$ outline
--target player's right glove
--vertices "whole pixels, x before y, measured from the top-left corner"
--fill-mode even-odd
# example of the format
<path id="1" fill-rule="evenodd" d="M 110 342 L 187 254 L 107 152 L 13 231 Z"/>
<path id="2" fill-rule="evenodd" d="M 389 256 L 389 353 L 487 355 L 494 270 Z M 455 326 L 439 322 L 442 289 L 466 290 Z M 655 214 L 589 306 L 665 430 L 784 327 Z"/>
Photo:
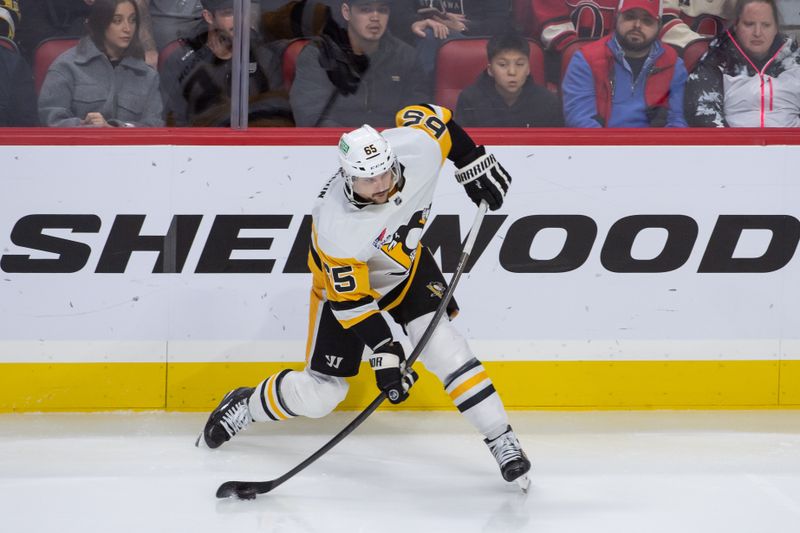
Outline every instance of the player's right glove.
<path id="1" fill-rule="evenodd" d="M 418 378 L 417 374 L 413 369 L 405 370 L 405 358 L 402 346 L 397 342 L 388 342 L 376 348 L 369 360 L 370 366 L 375 372 L 376 380 L 378 388 L 385 393 L 391 404 L 399 404 L 409 397 L 408 391 Z"/>
<path id="2" fill-rule="evenodd" d="M 347 31 L 342 28 L 330 17 L 317 40 L 319 51 L 319 64 L 325 71 L 330 81 L 342 95 L 348 95 L 356 92 L 360 84 L 362 76 L 369 66 L 369 59 L 367 55 L 354 53 L 350 43 Z"/>
<path id="3" fill-rule="evenodd" d="M 511 183 L 511 177 L 495 158 L 493 154 L 487 154 L 483 146 L 477 146 L 465 157 L 456 163 L 457 168 L 455 175 L 458 182 L 463 185 L 471 200 L 478 206 L 482 200 L 486 200 L 490 210 L 494 211 L 501 207 L 506 193 Z"/>

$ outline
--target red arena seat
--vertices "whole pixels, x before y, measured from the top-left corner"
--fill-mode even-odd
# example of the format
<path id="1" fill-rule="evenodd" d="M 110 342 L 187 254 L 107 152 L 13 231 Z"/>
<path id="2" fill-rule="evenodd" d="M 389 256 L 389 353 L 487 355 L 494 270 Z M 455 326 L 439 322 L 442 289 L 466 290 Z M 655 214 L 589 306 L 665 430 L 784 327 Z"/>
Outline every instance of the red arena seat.
<path id="1" fill-rule="evenodd" d="M 47 73 L 49 67 L 56 58 L 69 49 L 77 45 L 79 38 L 58 37 L 45 40 L 40 43 L 35 50 L 33 63 L 35 90 L 38 95 Z"/>
<path id="2" fill-rule="evenodd" d="M 683 58 L 687 72 L 691 72 L 693 70 L 697 63 L 707 51 L 710 43 L 708 40 L 698 40 L 689 44 L 683 51 Z"/>
<path id="3" fill-rule="evenodd" d="M 466 38 L 447 41 L 440 48 L 437 54 L 434 78 L 434 102 L 450 109 L 454 109 L 459 95 L 464 88 L 473 83 L 483 70 L 487 67 L 488 61 L 486 50 L 488 39 L 484 38 Z M 545 82 L 543 52 L 539 44 L 530 40 L 530 64 L 531 76 L 536 84 L 544 86 Z"/>
<path id="4" fill-rule="evenodd" d="M 561 58 L 561 81 L 563 81 L 567 68 L 572 57 L 576 51 L 587 44 L 595 41 L 597 39 L 579 39 L 571 43 L 563 50 Z"/>
<path id="5" fill-rule="evenodd" d="M 181 49 L 184 43 L 183 39 L 176 39 L 166 44 L 159 52 L 157 68 L 158 72 L 161 73 L 167 60 L 172 54 Z"/>
<path id="6" fill-rule="evenodd" d="M 284 50 L 282 56 L 282 74 L 284 82 L 284 88 L 288 91 L 290 88 L 295 76 L 296 61 L 299 54 L 302 50 L 311 40 L 307 38 L 298 38 L 292 40 Z"/>

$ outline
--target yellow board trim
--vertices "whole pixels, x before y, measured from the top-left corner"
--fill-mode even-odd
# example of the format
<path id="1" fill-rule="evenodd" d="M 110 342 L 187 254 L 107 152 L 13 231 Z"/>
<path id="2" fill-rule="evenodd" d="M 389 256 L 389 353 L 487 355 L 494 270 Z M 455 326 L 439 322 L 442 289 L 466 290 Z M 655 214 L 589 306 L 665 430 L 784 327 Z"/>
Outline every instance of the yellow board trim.
<path id="1" fill-rule="evenodd" d="M 768 408 L 800 407 L 800 361 L 535 361 L 483 362 L 485 368 L 508 409 Z M 0 363 L 0 412 L 135 410 L 163 409 L 179 411 L 206 411 L 214 407 L 228 390 L 241 386 L 253 386 L 284 368 L 303 369 L 304 363 L 221 363 Z M 409 400 L 398 406 L 384 405 L 391 409 L 453 409 L 452 402 L 439 381 L 420 365 L 414 365 L 421 377 L 411 392 Z M 350 379 L 350 391 L 340 409 L 361 410 L 377 395 L 373 374 L 365 364 L 358 377 Z"/>

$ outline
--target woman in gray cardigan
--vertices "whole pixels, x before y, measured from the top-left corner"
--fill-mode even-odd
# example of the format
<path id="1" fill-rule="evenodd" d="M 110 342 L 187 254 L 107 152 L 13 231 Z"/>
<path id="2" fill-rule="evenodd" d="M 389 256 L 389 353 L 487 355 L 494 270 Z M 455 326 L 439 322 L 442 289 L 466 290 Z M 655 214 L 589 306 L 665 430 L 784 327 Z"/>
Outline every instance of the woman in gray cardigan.
<path id="1" fill-rule="evenodd" d="M 82 38 L 78 45 L 58 57 L 49 68 L 40 93 L 38 105 L 40 119 L 43 125 L 61 127 L 90 126 L 100 127 L 117 126 L 164 126 L 158 73 L 145 63 L 143 50 L 139 37 L 139 12 L 134 0 L 95 0 L 87 20 L 89 35 Z"/>

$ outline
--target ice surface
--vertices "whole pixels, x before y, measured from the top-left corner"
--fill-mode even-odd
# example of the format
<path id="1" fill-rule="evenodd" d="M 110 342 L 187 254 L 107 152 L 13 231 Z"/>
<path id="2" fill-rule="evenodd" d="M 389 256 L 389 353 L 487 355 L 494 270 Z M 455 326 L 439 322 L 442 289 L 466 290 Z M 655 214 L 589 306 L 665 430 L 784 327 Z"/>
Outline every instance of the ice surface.
<path id="1" fill-rule="evenodd" d="M 218 450 L 197 449 L 192 445 L 207 415 L 194 413 L 0 414 L 0 531 L 12 533 L 102 533 L 405 532 L 659 533 L 797 531 L 800 523 L 800 411 L 761 411 L 511 412 L 512 423 L 534 465 L 531 490 L 525 497 L 515 484 L 505 484 L 484 442 L 455 411 L 451 412 L 378 412 L 322 459 L 274 491 L 253 501 L 217 500 L 213 494 L 220 483 L 232 479 L 268 480 L 295 466 L 348 423 L 355 413 L 336 413 L 326 419 L 255 425 Z"/>

